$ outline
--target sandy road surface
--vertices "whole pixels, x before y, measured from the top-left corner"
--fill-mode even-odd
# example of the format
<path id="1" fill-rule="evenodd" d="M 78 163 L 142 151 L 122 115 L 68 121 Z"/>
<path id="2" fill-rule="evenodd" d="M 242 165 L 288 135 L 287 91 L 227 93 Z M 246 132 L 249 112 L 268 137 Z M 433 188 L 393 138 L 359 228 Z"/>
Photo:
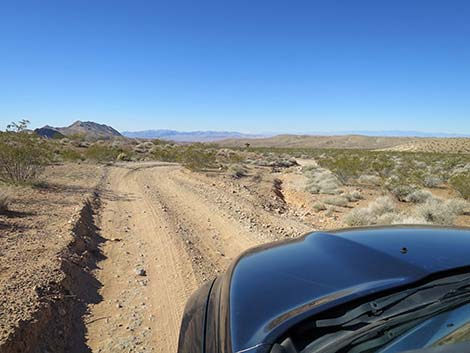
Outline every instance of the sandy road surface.
<path id="1" fill-rule="evenodd" d="M 104 204 L 100 220 L 101 234 L 107 241 L 102 250 L 106 259 L 100 262 L 96 275 L 102 286 L 100 291 L 103 301 L 90 307 L 90 314 L 87 318 L 88 344 L 93 352 L 176 352 L 178 332 L 185 301 L 198 286 L 226 269 L 231 260 L 247 248 L 279 237 L 278 230 L 287 228 L 292 232 L 305 232 L 309 227 L 294 219 L 277 215 L 259 208 L 249 199 L 255 196 L 222 181 L 214 181 L 205 176 L 191 173 L 176 165 L 143 163 L 117 166 L 111 168 L 106 188 L 103 192 Z"/>

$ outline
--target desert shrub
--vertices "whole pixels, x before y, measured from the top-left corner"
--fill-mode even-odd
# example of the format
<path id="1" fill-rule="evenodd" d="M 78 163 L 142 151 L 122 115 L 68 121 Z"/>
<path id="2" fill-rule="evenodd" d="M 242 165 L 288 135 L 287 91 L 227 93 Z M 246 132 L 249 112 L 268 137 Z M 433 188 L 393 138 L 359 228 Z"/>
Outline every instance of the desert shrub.
<path id="1" fill-rule="evenodd" d="M 346 216 L 345 221 L 348 225 L 353 226 L 363 226 L 377 224 L 389 224 L 397 219 L 397 215 L 396 206 L 394 202 L 391 198 L 387 197 L 379 197 L 374 201 L 370 203 L 367 207 L 354 209 Z"/>
<path id="2" fill-rule="evenodd" d="M 84 154 L 86 158 L 100 162 L 114 161 L 121 152 L 120 150 L 108 145 L 104 144 L 92 144 L 85 152 Z"/>
<path id="3" fill-rule="evenodd" d="M 303 172 L 307 177 L 308 179 L 306 187 L 306 191 L 316 194 L 336 194 L 339 192 L 338 188 L 342 185 L 336 176 L 326 169 L 314 167 L 310 167 L 308 168 L 304 168 Z"/>
<path id="4" fill-rule="evenodd" d="M 358 183 L 362 185 L 373 186 L 378 186 L 382 184 L 382 180 L 380 177 L 373 175 L 361 175 L 358 179 Z"/>
<path id="5" fill-rule="evenodd" d="M 150 152 L 154 145 L 153 143 L 149 141 L 146 141 L 139 144 L 134 147 L 134 152 L 139 153 L 146 153 Z"/>
<path id="6" fill-rule="evenodd" d="M 343 195 L 343 196 L 347 198 L 349 202 L 352 202 L 357 201 L 363 199 L 363 197 L 359 190 L 355 190 L 351 192 Z"/>
<path id="7" fill-rule="evenodd" d="M 316 212 L 318 212 L 326 210 L 327 208 L 325 204 L 321 202 L 315 202 L 312 207 Z"/>
<path id="8" fill-rule="evenodd" d="M 24 131 L 27 125 L 27 121 L 23 121 L 14 125 L 15 131 L 0 132 L 0 181 L 11 183 L 16 183 L 20 184 L 33 182 L 37 179 L 44 169 L 45 165 L 51 160 L 51 151 L 47 146 L 45 141 L 36 135 Z"/>
<path id="9" fill-rule="evenodd" d="M 60 159 L 64 161 L 74 161 L 83 160 L 84 156 L 79 152 L 71 148 L 63 148 L 59 150 L 57 154 Z"/>
<path id="10" fill-rule="evenodd" d="M 434 188 L 440 185 L 444 182 L 443 178 L 442 178 L 438 176 L 426 176 L 423 181 L 423 185 L 430 188 Z"/>
<path id="11" fill-rule="evenodd" d="M 248 159 L 247 162 L 254 165 L 268 167 L 288 168 L 293 166 L 297 166 L 298 164 L 295 158 L 288 155 L 282 154 L 281 155 L 274 153 L 270 152 L 268 153 L 264 153 L 255 157 Z"/>
<path id="12" fill-rule="evenodd" d="M 429 222 L 422 217 L 410 215 L 407 215 L 401 214 L 400 217 L 399 217 L 390 224 L 416 224 L 414 225 L 423 224 L 429 224 Z"/>
<path id="13" fill-rule="evenodd" d="M 346 197 L 342 196 L 333 196 L 326 198 L 324 201 L 326 204 L 331 205 L 343 207 L 347 206 L 349 201 Z"/>
<path id="14" fill-rule="evenodd" d="M 235 178 L 239 178 L 243 177 L 247 175 L 247 169 L 243 166 L 239 164 L 233 164 L 235 165 L 231 165 L 228 170 L 229 174 L 230 175 Z"/>
<path id="15" fill-rule="evenodd" d="M 418 203 L 423 203 L 427 201 L 429 199 L 433 197 L 432 193 L 426 190 L 416 190 L 406 196 L 405 199 L 407 202 Z"/>
<path id="16" fill-rule="evenodd" d="M 117 161 L 130 161 L 131 159 L 129 155 L 123 152 L 121 152 L 121 154 L 120 152 L 116 158 Z"/>
<path id="17" fill-rule="evenodd" d="M 243 155 L 237 151 L 232 150 L 228 149 L 219 149 L 216 153 L 216 157 L 217 161 L 225 163 L 241 163 L 244 159 Z"/>
<path id="18" fill-rule="evenodd" d="M 414 212 L 416 216 L 421 217 L 426 221 L 430 223 L 442 225 L 452 225 L 457 217 L 456 209 L 451 206 L 451 207 L 442 200 L 437 198 L 431 198 L 424 203 L 417 206 Z"/>
<path id="19" fill-rule="evenodd" d="M 329 217 L 333 216 L 336 211 L 336 208 L 333 206 L 329 206 L 326 208 L 325 215 Z"/>
<path id="20" fill-rule="evenodd" d="M 4 190 L 0 190 L 0 213 L 7 211 L 12 199 L 11 196 L 11 195 L 8 191 Z"/>
<path id="21" fill-rule="evenodd" d="M 371 214 L 367 208 L 357 208 L 348 213 L 345 219 L 345 222 L 350 226 L 364 226 L 374 224 L 376 217 Z"/>
<path id="22" fill-rule="evenodd" d="M 368 208 L 371 212 L 373 214 L 377 216 L 381 215 L 388 212 L 392 212 L 396 211 L 396 206 L 394 202 L 390 197 L 384 196 L 376 199 L 376 200 L 369 204 Z"/>
<path id="23" fill-rule="evenodd" d="M 409 195 L 413 193 L 416 189 L 412 186 L 408 185 L 401 185 L 393 186 L 392 184 L 390 191 L 399 201 L 406 202 Z"/>
<path id="24" fill-rule="evenodd" d="M 445 207 L 447 207 L 451 212 L 456 214 L 457 215 L 463 215 L 470 207 L 470 203 L 467 201 L 460 199 L 449 199 L 445 201 Z"/>
<path id="25" fill-rule="evenodd" d="M 195 144 L 186 148 L 181 154 L 179 158 L 182 164 L 189 169 L 195 171 L 215 168 L 217 167 L 216 154 L 215 150 L 210 148 L 206 148 L 201 144 Z"/>
<path id="26" fill-rule="evenodd" d="M 450 184 L 456 191 L 460 193 L 462 197 L 466 199 L 470 199 L 470 173 L 461 173 L 463 174 L 458 174 L 453 176 L 450 180 Z"/>

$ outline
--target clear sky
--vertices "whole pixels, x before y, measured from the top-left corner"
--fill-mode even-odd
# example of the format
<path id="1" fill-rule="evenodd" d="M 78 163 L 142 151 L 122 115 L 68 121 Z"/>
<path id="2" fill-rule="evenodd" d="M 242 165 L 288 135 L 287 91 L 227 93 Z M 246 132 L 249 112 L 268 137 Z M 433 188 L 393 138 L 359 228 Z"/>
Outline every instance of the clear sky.
<path id="1" fill-rule="evenodd" d="M 5 0 L 0 3 L 0 130 L 8 122 L 25 117 L 31 120 L 34 128 L 43 125 L 65 126 L 76 120 L 90 120 L 109 124 L 120 130 L 135 130 L 167 128 L 183 130 L 236 130 L 246 132 L 298 132 L 360 130 L 414 130 L 440 132 L 470 133 L 470 0 L 452 0 L 342 0 L 190 0 L 186 1 L 98 0 Z"/>

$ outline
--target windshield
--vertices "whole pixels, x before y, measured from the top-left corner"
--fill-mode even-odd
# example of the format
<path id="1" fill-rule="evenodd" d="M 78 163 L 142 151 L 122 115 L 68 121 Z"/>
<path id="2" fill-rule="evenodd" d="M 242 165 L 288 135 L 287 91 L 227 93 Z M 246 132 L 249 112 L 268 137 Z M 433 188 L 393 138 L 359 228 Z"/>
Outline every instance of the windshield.
<path id="1" fill-rule="evenodd" d="M 464 342 L 470 340 L 470 274 L 460 274 L 432 281 L 417 287 L 405 289 L 389 295 L 369 301 L 335 314 L 326 314 L 302 324 L 288 339 L 290 345 L 297 348 L 292 352 L 314 353 L 396 353 L 410 350 Z"/>
<path id="2" fill-rule="evenodd" d="M 468 341 L 470 341 L 470 305 L 466 304 L 456 309 L 443 313 L 431 318 L 411 329 L 407 332 L 400 336 L 378 351 L 380 353 L 395 353 L 402 352 L 407 350 L 453 344 Z"/>

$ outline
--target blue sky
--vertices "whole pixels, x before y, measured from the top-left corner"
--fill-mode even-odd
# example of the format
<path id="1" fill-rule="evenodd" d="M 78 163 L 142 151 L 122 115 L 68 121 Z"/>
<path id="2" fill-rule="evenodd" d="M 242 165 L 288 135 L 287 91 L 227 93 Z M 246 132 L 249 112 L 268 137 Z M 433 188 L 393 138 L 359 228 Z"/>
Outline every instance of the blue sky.
<path id="1" fill-rule="evenodd" d="M 470 1 L 398 0 L 389 1 L 333 0 L 259 0 L 167 1 L 41 0 L 33 1 L 12 0 L 0 2 L 0 130 L 9 122 L 25 117 L 31 120 L 33 128 L 43 125 L 65 126 L 79 119 L 110 124 L 120 130 L 134 130 L 168 128 L 183 130 L 236 130 L 246 132 L 287 132 L 292 133 L 354 130 L 413 130 L 443 132 L 470 133 Z"/>

